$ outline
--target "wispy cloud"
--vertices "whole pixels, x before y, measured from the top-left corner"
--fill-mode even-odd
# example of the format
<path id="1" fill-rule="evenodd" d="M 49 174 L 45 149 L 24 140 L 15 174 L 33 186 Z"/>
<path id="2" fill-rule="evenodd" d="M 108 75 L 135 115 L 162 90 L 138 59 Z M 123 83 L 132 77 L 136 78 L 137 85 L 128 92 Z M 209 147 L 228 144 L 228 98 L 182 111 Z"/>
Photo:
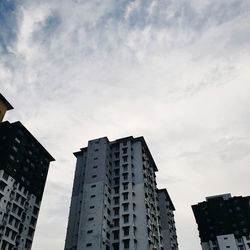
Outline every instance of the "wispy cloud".
<path id="1" fill-rule="evenodd" d="M 173 0 L 122 0 L 92 1 L 44 0 L 22 1 L 8 0 L 0 2 L 0 84 L 1 90 L 16 108 L 7 116 L 11 120 L 20 119 L 47 148 L 57 160 L 51 167 L 34 243 L 34 249 L 63 249 L 75 162 L 72 152 L 87 144 L 89 139 L 107 135 L 111 139 L 129 135 L 144 135 L 160 169 L 159 186 L 168 186 L 177 210 L 177 227 L 181 248 L 189 250 L 200 249 L 197 231 L 191 212 L 190 205 L 204 199 L 205 195 L 222 192 L 245 195 L 249 181 L 245 178 L 249 161 L 249 126 L 250 88 L 249 84 L 250 42 L 249 32 L 250 26 L 250 3 L 246 0 L 199 1 Z M 231 176 L 238 178 L 242 182 L 232 184 Z M 56 234 L 54 229 L 58 224 L 62 225 Z"/>

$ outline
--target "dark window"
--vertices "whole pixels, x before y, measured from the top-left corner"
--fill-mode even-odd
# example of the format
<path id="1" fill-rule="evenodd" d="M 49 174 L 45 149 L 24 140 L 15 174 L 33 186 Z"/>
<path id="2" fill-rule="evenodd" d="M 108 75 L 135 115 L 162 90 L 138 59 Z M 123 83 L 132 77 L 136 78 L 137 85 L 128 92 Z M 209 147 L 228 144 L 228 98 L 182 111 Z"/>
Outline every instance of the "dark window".
<path id="1" fill-rule="evenodd" d="M 124 173 L 123 176 L 123 180 L 127 180 L 128 178 L 128 173 Z"/>
<path id="2" fill-rule="evenodd" d="M 129 249 L 129 239 L 123 241 L 124 245 L 124 249 Z"/>
<path id="3" fill-rule="evenodd" d="M 123 185 L 123 189 L 126 190 L 128 189 L 128 183 L 124 183 Z"/>
<path id="4" fill-rule="evenodd" d="M 122 150 L 124 155 L 125 154 L 126 154 L 128 150 L 127 146 L 126 148 L 123 148 Z"/>
<path id="5" fill-rule="evenodd" d="M 88 243 L 87 242 L 86 247 L 88 247 L 92 246 L 92 243 Z"/>
<path id="6" fill-rule="evenodd" d="M 127 212 L 129 209 L 129 203 L 125 203 L 124 202 L 123 207 L 124 212 Z"/>
<path id="7" fill-rule="evenodd" d="M 128 171 L 128 164 L 124 164 L 122 165 L 123 169 L 124 172 Z"/>
<path id="8" fill-rule="evenodd" d="M 128 223 L 129 221 L 129 215 L 125 215 L 123 216 L 124 222 L 124 223 Z"/>
<path id="9" fill-rule="evenodd" d="M 128 200 L 128 193 L 123 193 L 123 198 L 124 200 Z"/>
<path id="10" fill-rule="evenodd" d="M 119 226 L 119 219 L 114 219 L 113 222 L 115 227 Z"/>
<path id="11" fill-rule="evenodd" d="M 115 197 L 114 200 L 114 204 L 119 204 L 119 197 Z"/>
<path id="12" fill-rule="evenodd" d="M 113 235 L 114 239 L 119 239 L 119 230 L 115 230 L 117 231 L 113 231 Z"/>
<path id="13" fill-rule="evenodd" d="M 87 220 L 89 221 L 93 221 L 94 219 L 95 218 L 91 217 Z"/>
<path id="14" fill-rule="evenodd" d="M 87 233 L 90 234 L 94 231 L 92 230 L 88 230 Z"/>
<path id="15" fill-rule="evenodd" d="M 115 176 L 119 176 L 119 169 L 115 169 L 114 172 Z"/>
<path id="16" fill-rule="evenodd" d="M 115 215 L 119 215 L 119 208 L 114 208 L 114 213 Z"/>
<path id="17" fill-rule="evenodd" d="M 117 177 L 118 178 L 114 178 L 114 183 L 115 185 L 119 185 L 119 178 Z"/>
<path id="18" fill-rule="evenodd" d="M 119 194 L 119 187 L 115 187 L 114 190 L 115 194 Z"/>
<path id="19" fill-rule="evenodd" d="M 128 158 L 128 156 L 124 156 L 122 157 L 124 162 L 127 162 Z"/>
<path id="20" fill-rule="evenodd" d="M 128 236 L 129 234 L 129 227 L 125 227 L 123 228 L 124 232 L 124 236 Z"/>

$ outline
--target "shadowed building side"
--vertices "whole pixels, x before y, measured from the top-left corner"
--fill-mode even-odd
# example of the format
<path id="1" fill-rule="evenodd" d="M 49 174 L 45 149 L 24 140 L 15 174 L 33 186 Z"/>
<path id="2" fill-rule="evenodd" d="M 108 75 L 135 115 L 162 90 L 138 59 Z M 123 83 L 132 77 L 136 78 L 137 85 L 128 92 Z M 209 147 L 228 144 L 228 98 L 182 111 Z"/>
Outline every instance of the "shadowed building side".
<path id="1" fill-rule="evenodd" d="M 169 195 L 166 189 L 158 189 L 157 192 L 159 203 L 160 218 L 162 235 L 163 237 L 163 242 L 164 250 L 178 250 L 178 246 L 176 230 L 175 224 L 174 215 L 175 208 Z"/>

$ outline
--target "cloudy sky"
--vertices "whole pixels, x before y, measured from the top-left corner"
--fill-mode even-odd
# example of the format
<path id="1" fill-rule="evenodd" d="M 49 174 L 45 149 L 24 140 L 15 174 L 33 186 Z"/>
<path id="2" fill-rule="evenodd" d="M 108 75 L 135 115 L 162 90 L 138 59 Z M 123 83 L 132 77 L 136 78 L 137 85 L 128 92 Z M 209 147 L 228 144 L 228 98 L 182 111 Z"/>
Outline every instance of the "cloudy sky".
<path id="1" fill-rule="evenodd" d="M 250 0 L 68 0 L 0 0 L 0 90 L 15 108 L 5 118 L 11 121 L 20 120 L 38 139 L 57 160 L 51 165 L 33 245 L 33 250 L 63 250 L 66 231 L 75 163 L 73 152 L 87 145 L 88 140 L 104 136 L 112 140 L 130 135 L 137 136 L 144 136 L 158 166 L 158 187 L 168 189 L 176 208 L 175 218 L 180 249 L 187 250 L 200 250 L 197 227 L 191 209 L 191 205 L 203 200 L 206 196 L 230 192 L 234 195 L 249 195 L 250 133 Z"/>

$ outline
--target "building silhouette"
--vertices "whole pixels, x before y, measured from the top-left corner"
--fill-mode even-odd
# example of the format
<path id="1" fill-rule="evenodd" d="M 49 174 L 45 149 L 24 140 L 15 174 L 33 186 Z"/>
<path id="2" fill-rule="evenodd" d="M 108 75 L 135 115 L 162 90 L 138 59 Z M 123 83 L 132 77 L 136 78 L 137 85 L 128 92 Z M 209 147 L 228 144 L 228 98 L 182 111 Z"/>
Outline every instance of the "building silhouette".
<path id="1" fill-rule="evenodd" d="M 128 137 L 109 142 L 108 138 L 105 137 L 89 141 L 88 147 L 82 149 L 74 154 L 77 158 L 69 218 L 65 246 L 65 250 L 78 250 L 82 249 L 91 250 L 122 250 L 126 249 L 149 250 L 157 249 L 162 250 L 178 249 L 177 239 L 175 230 L 173 214 L 174 207 L 166 189 L 158 190 L 156 184 L 156 177 L 155 173 L 158 169 L 143 137 L 134 138 Z"/>
<path id="2" fill-rule="evenodd" d="M 34 234 L 47 175 L 50 162 L 54 160 L 53 158 L 28 130 L 19 122 L 10 123 L 9 121 L 2 122 L 5 112 L 12 107 L 2 95 L 0 95 L 0 113 L 1 117 L 0 128 L 0 250 L 26 250 L 31 249 Z"/>
<path id="3" fill-rule="evenodd" d="M 239 196 L 235 197 L 231 197 L 231 194 L 224 194 L 215 196 L 207 197 L 205 201 L 192 206 L 192 208 L 198 227 L 201 244 L 203 250 L 250 250 L 250 196 L 245 197 Z"/>

